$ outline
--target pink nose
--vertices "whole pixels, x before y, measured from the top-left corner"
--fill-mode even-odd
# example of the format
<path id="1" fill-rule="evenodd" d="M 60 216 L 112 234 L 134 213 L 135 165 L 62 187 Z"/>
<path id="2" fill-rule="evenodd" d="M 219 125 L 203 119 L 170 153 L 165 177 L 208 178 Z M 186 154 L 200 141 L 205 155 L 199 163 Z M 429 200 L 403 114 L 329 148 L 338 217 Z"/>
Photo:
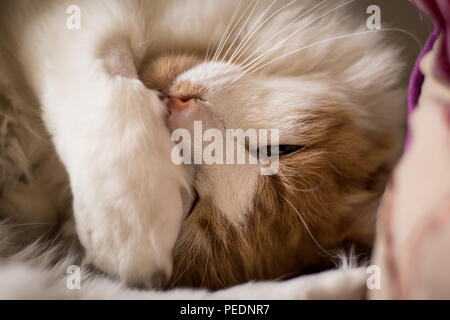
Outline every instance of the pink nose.
<path id="1" fill-rule="evenodd" d="M 195 103 L 194 99 L 185 100 L 181 99 L 178 97 L 171 96 L 168 102 L 168 109 L 172 112 L 180 112 L 185 110 L 189 108 Z"/>
<path id="2" fill-rule="evenodd" d="M 195 121 L 203 121 L 206 114 L 205 112 L 202 112 L 204 105 L 202 101 L 194 98 L 190 99 L 182 99 L 176 96 L 170 96 L 167 104 L 167 108 L 169 112 L 167 119 L 168 128 L 172 130 L 180 128 L 190 129 L 191 124 L 193 125 Z"/>

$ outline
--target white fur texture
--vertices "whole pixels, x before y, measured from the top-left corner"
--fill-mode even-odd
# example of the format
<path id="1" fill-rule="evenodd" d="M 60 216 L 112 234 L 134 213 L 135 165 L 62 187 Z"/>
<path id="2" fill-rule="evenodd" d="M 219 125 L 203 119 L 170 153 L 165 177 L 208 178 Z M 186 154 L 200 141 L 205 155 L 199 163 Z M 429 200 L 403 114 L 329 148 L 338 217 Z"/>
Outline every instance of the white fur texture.
<path id="1" fill-rule="evenodd" d="M 129 283 L 155 285 L 161 272 L 170 277 L 172 265 L 172 251 L 184 217 L 180 189 L 189 189 L 190 177 L 170 160 L 171 143 L 168 130 L 164 122 L 165 110 L 155 93 L 144 86 L 137 78 L 136 68 L 154 42 L 162 53 L 171 49 L 202 50 L 208 45 L 217 46 L 232 16 L 237 1 L 208 1 L 196 0 L 166 1 L 74 0 L 33 2 L 17 0 L 1 3 L 0 59 L 4 62 L 0 68 L 0 92 L 7 97 L 5 104 L 14 108 L 12 113 L 2 109 L 3 122 L 11 118 L 25 120 L 15 126 L 20 147 L 7 151 L 23 161 L 14 161 L 1 166 L 8 204 L 6 211 L 17 211 L 38 223 L 55 223 L 61 210 L 53 199 L 73 195 L 73 208 L 77 233 L 90 262 L 100 269 Z M 181 76 L 179 80 L 188 79 L 211 88 L 208 98 L 214 113 L 230 127 L 249 128 L 279 128 L 287 137 L 301 119 L 301 108 L 312 108 L 325 95 L 328 100 L 344 101 L 353 88 L 358 88 L 358 95 L 346 106 L 363 130 L 377 130 L 382 126 L 398 126 L 402 111 L 390 107 L 400 104 L 402 90 L 392 89 L 395 79 L 384 70 L 400 68 L 396 49 L 379 46 L 383 36 L 372 34 L 359 43 L 348 39 L 313 48 L 275 62 L 257 74 L 245 77 L 226 92 L 214 78 L 224 65 L 203 64 Z M 215 298 L 237 298 L 235 288 L 215 293 L 183 291 L 170 293 L 141 292 L 124 289 L 113 281 L 96 279 L 83 292 L 68 292 L 61 289 L 59 280 L 51 281 L 49 272 L 21 264 L 0 266 L 2 288 L 16 286 L 5 282 L 24 277 L 17 284 L 17 291 L 0 290 L 2 297 L 95 298 L 171 298 L 184 297 Z M 256 187 L 256 170 L 240 172 L 211 167 L 204 170 L 205 180 L 196 186 L 204 196 L 210 196 L 231 222 L 241 222 L 249 210 Z M 356 297 L 354 293 L 360 293 L 361 270 L 332 272 L 280 284 L 245 284 L 240 290 L 241 297 L 248 298 L 247 292 L 262 292 L 252 298 L 278 297 L 284 298 L 335 297 L 349 279 L 357 279 L 340 297 Z M 335 36 L 337 28 L 346 34 L 358 29 L 345 12 L 319 21 L 313 27 L 292 36 L 288 46 L 280 46 L 268 56 L 275 58 L 310 43 Z M 45 189 L 33 187 L 22 192 L 20 200 L 15 197 L 23 186 L 11 182 L 53 153 L 53 146 L 65 168 L 53 164 L 43 172 Z M 281 13 L 263 29 L 264 34 L 248 49 L 266 52 L 274 46 L 263 41 L 278 33 L 294 16 L 304 13 L 305 6 L 299 5 Z M 73 3 L 81 7 L 81 30 L 68 30 L 66 8 Z M 233 185 L 238 177 L 249 187 L 237 194 Z M 308 76 L 308 70 L 320 69 L 323 82 Z M 275 38 L 287 38 L 298 26 L 293 25 Z M 264 0 L 255 13 L 256 18 L 271 3 Z M 252 99 L 261 99 L 265 102 L 258 108 L 250 108 Z M 369 118 L 371 108 L 379 108 L 379 119 Z M 368 90 L 387 93 L 375 100 Z M 61 190 L 68 173 L 70 190 Z M 313 16 L 305 16 L 304 25 L 315 22 Z M 32 279 L 37 279 L 36 287 L 24 288 Z M 46 139 L 47 130 L 53 144 L 38 142 Z M 26 205 L 39 199 L 34 210 Z M 282 287 L 279 297 L 272 291 Z M 59 178 L 48 184 L 49 176 Z M 252 17 L 249 26 L 258 21 Z M 42 114 L 44 125 L 38 124 Z M 331 51 L 335 60 L 329 60 Z M 233 79 L 221 78 L 228 83 Z"/>
<path id="2" fill-rule="evenodd" d="M 7 20 L 16 37 L 1 46 L 10 50 L 16 43 L 21 49 L 14 54 L 42 108 L 43 117 L 57 152 L 69 175 L 78 235 L 90 260 L 101 269 L 131 283 L 146 279 L 151 282 L 153 273 L 170 275 L 172 264 L 172 250 L 179 231 L 183 217 L 180 189 L 186 186 L 184 172 L 170 161 L 170 136 L 163 119 L 165 110 L 155 93 L 149 90 L 135 77 L 127 77 L 134 72 L 129 69 L 125 76 L 111 72 L 116 62 L 109 59 L 112 51 L 120 51 L 121 58 L 129 60 L 140 54 L 139 49 L 133 49 L 146 39 L 145 22 L 140 14 L 138 3 L 130 4 L 120 1 L 78 2 L 83 14 L 82 31 L 72 31 L 66 28 L 65 22 L 67 17 L 65 10 L 72 2 L 43 1 L 38 4 L 24 1 L 18 1 L 10 4 Z M 138 17 L 142 23 L 135 23 Z"/>
<path id="3" fill-rule="evenodd" d="M 204 290 L 178 289 L 165 292 L 133 290 L 125 287 L 119 283 L 106 278 L 99 277 L 82 282 L 80 289 L 69 290 L 66 286 L 66 278 L 62 278 L 60 273 L 56 275 L 50 271 L 19 263 L 10 263 L 0 265 L 0 299 L 117 299 L 122 300 L 126 299 L 149 300 L 199 300 L 208 299 L 231 300 L 288 300 L 292 299 L 303 300 L 329 299 L 358 300 L 363 298 L 366 288 L 366 281 L 367 275 L 364 268 L 358 268 L 335 270 L 312 275 L 304 276 L 288 281 L 277 282 L 273 281 L 248 283 L 227 289 L 211 292 Z"/>

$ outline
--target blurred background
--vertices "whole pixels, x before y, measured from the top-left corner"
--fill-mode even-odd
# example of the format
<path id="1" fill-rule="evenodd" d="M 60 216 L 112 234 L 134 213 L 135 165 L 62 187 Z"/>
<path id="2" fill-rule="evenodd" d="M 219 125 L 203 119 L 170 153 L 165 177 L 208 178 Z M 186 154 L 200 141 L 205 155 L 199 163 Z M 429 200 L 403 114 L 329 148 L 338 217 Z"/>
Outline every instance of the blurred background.
<path id="1" fill-rule="evenodd" d="M 360 17 L 365 14 L 366 21 L 370 15 L 365 12 L 370 5 L 378 5 L 381 10 L 381 28 L 396 28 L 412 34 L 417 39 L 415 40 L 406 34 L 399 32 L 397 34 L 394 38 L 406 46 L 410 59 L 409 63 L 413 63 L 417 58 L 419 51 L 417 41 L 420 42 L 422 48 L 433 29 L 433 25 L 430 19 L 426 16 L 420 13 L 413 3 L 408 0 L 358 0 L 348 6 L 354 10 L 355 19 L 360 19 Z"/>

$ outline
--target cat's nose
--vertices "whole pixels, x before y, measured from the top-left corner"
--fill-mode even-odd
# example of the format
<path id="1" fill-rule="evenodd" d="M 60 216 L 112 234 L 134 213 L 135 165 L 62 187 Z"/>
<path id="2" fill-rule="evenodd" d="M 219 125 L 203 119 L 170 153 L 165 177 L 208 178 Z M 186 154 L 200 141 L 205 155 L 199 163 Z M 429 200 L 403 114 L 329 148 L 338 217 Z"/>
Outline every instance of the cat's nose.
<path id="1" fill-rule="evenodd" d="M 207 116 L 205 112 L 202 112 L 205 106 L 202 100 L 193 98 L 191 99 L 183 99 L 179 97 L 175 96 L 170 96 L 168 101 L 167 106 L 169 113 L 166 121 L 168 126 L 170 130 L 174 130 L 178 128 L 182 128 L 189 129 L 191 125 L 193 125 L 195 121 L 201 121 L 206 120 L 205 117 Z"/>
<path id="2" fill-rule="evenodd" d="M 168 105 L 168 109 L 172 112 L 181 112 L 186 110 L 192 107 L 195 103 L 195 99 L 184 99 L 177 97 L 172 96 L 169 98 Z"/>

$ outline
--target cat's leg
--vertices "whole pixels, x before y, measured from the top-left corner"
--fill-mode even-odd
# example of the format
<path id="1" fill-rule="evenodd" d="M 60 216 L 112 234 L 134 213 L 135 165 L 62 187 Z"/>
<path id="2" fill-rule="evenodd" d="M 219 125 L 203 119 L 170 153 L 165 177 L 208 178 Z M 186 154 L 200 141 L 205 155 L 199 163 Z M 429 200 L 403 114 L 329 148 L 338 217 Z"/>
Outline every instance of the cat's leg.
<path id="1" fill-rule="evenodd" d="M 186 184 L 183 170 L 172 163 L 170 156 L 172 147 L 169 133 L 164 120 L 166 110 L 155 92 L 149 90 L 138 80 L 135 65 L 136 54 L 135 50 L 141 30 L 134 29 L 144 24 L 136 21 L 139 11 L 132 8 L 132 2 L 82 2 L 83 24 L 79 31 L 66 29 L 65 3 L 49 2 L 43 17 L 37 17 L 41 22 L 30 27 L 20 54 L 32 86 L 42 106 L 46 126 L 51 134 L 58 153 L 69 174 L 77 233 L 91 262 L 105 272 L 119 277 L 128 283 L 147 286 L 160 284 L 165 278 L 170 276 L 172 265 L 172 251 L 183 220 L 182 201 L 180 191 Z M 118 18 L 112 14 L 115 10 L 121 14 Z"/>
<path id="2" fill-rule="evenodd" d="M 180 195 L 183 179 L 183 173 L 173 165 L 170 159 L 170 138 L 163 121 L 164 108 L 155 93 L 146 89 L 139 80 L 119 76 L 111 77 L 99 70 L 98 78 L 79 79 L 86 84 L 59 114 L 53 114 L 52 118 L 58 117 L 58 123 L 54 130 L 54 139 L 69 173 L 74 199 L 74 208 L 78 235 L 94 264 L 109 273 L 116 274 L 130 282 L 137 283 L 149 280 L 153 285 L 170 275 L 172 249 L 180 228 L 182 208 Z M 96 67 L 102 68 L 100 60 Z"/>
<path id="3" fill-rule="evenodd" d="M 170 276 L 172 249 L 180 228 L 182 208 L 180 194 L 184 175 L 170 160 L 170 137 L 163 121 L 164 108 L 155 93 L 146 89 L 139 80 L 119 76 L 111 77 L 101 71 L 102 63 L 98 60 L 98 77 L 78 80 L 85 82 L 73 98 L 65 100 L 68 105 L 60 110 L 52 109 L 52 119 L 58 120 L 53 130 L 54 140 L 69 173 L 74 199 L 74 209 L 78 235 L 94 264 L 109 273 L 118 275 L 129 282 L 136 283 L 148 280 L 157 285 L 160 276 L 166 277 Z M 64 97 L 55 97 L 55 103 L 63 103 Z M 47 101 L 44 107 L 53 102 Z"/>

